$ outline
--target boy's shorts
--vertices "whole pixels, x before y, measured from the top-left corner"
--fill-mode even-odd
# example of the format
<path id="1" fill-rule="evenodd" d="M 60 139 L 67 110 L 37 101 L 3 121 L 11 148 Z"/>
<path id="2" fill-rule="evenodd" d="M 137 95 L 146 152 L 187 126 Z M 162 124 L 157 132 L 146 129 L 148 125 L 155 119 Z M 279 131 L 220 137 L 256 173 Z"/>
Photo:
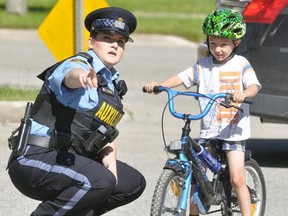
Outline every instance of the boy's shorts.
<path id="1" fill-rule="evenodd" d="M 246 145 L 244 140 L 240 141 L 229 141 L 214 139 L 202 139 L 200 138 L 198 142 L 198 144 L 209 149 L 209 146 L 210 148 L 212 142 L 217 142 L 217 145 L 222 145 L 222 150 L 233 151 L 241 151 L 245 152 L 245 147 Z"/>

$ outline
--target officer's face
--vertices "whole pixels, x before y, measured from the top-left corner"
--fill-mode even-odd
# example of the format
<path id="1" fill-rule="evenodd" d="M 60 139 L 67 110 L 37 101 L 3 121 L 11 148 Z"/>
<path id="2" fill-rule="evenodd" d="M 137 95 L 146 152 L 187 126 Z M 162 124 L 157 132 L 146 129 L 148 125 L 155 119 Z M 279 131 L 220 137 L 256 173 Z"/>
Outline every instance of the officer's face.
<path id="1" fill-rule="evenodd" d="M 104 64 L 107 68 L 111 68 L 118 63 L 121 59 L 122 58 L 125 47 L 126 42 L 126 38 L 123 36 L 119 34 L 113 34 L 102 32 L 98 32 L 94 38 L 90 37 L 88 43 L 88 47 L 94 51 L 99 58 Z"/>

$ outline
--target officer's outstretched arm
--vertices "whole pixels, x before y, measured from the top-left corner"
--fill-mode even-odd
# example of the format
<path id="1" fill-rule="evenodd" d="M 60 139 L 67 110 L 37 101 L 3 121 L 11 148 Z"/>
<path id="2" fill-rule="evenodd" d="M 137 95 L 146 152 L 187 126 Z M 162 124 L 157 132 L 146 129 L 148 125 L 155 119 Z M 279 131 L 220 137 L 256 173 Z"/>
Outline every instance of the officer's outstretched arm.
<path id="1" fill-rule="evenodd" d="M 65 76 L 64 81 L 64 85 L 69 88 L 73 89 L 82 87 L 87 90 L 88 89 L 88 85 L 92 90 L 95 87 L 97 87 L 97 79 L 96 74 L 93 68 L 90 68 L 90 71 L 85 71 L 81 68 L 75 68 L 72 70 Z"/>

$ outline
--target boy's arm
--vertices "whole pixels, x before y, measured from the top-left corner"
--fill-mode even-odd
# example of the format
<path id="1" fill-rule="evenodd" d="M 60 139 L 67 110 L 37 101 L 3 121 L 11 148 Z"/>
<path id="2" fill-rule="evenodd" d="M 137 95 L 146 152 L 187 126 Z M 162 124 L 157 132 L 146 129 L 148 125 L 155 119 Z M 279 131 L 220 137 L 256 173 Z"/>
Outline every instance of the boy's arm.
<path id="1" fill-rule="evenodd" d="M 243 102 L 245 98 L 251 98 L 258 94 L 259 88 L 257 84 L 252 84 L 243 91 L 236 91 L 233 95 L 233 101 L 238 102 L 236 103 L 241 103 Z"/>
<path id="2" fill-rule="evenodd" d="M 156 86 L 160 86 L 172 88 L 176 87 L 182 84 L 182 81 L 178 75 L 176 75 L 163 82 L 162 83 L 158 83 L 153 81 L 149 83 L 148 82 L 145 86 L 145 90 L 149 93 L 153 93 L 153 88 Z"/>
<path id="3" fill-rule="evenodd" d="M 257 94 L 259 90 L 259 86 L 256 84 L 252 84 L 254 85 L 251 85 L 247 88 L 244 90 L 244 92 L 246 95 L 246 97 L 251 98 L 257 95 Z"/>
<path id="4" fill-rule="evenodd" d="M 172 88 L 176 87 L 182 84 L 182 81 L 178 75 L 176 75 L 172 77 L 165 81 L 160 84 L 162 86 Z"/>

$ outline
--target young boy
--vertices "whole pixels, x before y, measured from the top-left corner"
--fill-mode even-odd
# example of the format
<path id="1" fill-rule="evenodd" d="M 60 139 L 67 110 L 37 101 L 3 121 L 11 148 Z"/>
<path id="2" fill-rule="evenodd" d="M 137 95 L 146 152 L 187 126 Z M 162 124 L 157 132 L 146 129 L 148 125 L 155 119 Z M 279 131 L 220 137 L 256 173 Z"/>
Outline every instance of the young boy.
<path id="1" fill-rule="evenodd" d="M 202 28 L 207 37 L 207 43 L 209 51 L 211 55 L 201 59 L 193 66 L 161 83 L 151 82 L 145 86 L 147 92 L 152 93 L 154 85 L 159 85 L 172 88 L 182 84 L 187 88 L 197 85 L 199 93 L 205 94 L 214 93 L 223 93 L 228 92 L 233 94 L 233 101 L 245 111 L 240 112 L 236 109 L 230 108 L 224 108 L 219 106 L 211 110 L 209 114 L 202 119 L 199 144 L 204 144 L 209 139 L 217 139 L 221 141 L 222 145 L 222 149 L 226 151 L 230 172 L 230 180 L 232 185 L 236 192 L 242 215 L 247 216 L 251 215 L 250 196 L 245 182 L 244 165 L 245 140 L 250 137 L 250 128 L 249 105 L 242 103 L 245 98 L 255 96 L 261 88 L 260 84 L 253 69 L 247 59 L 234 53 L 246 31 L 246 25 L 241 14 L 231 9 L 222 9 L 214 11 L 207 16 L 203 24 Z M 190 216 L 199 215 L 197 208 L 194 204 L 191 204 L 190 211 Z M 205 108 L 207 101 L 204 99 L 199 99 L 201 109 Z"/>

